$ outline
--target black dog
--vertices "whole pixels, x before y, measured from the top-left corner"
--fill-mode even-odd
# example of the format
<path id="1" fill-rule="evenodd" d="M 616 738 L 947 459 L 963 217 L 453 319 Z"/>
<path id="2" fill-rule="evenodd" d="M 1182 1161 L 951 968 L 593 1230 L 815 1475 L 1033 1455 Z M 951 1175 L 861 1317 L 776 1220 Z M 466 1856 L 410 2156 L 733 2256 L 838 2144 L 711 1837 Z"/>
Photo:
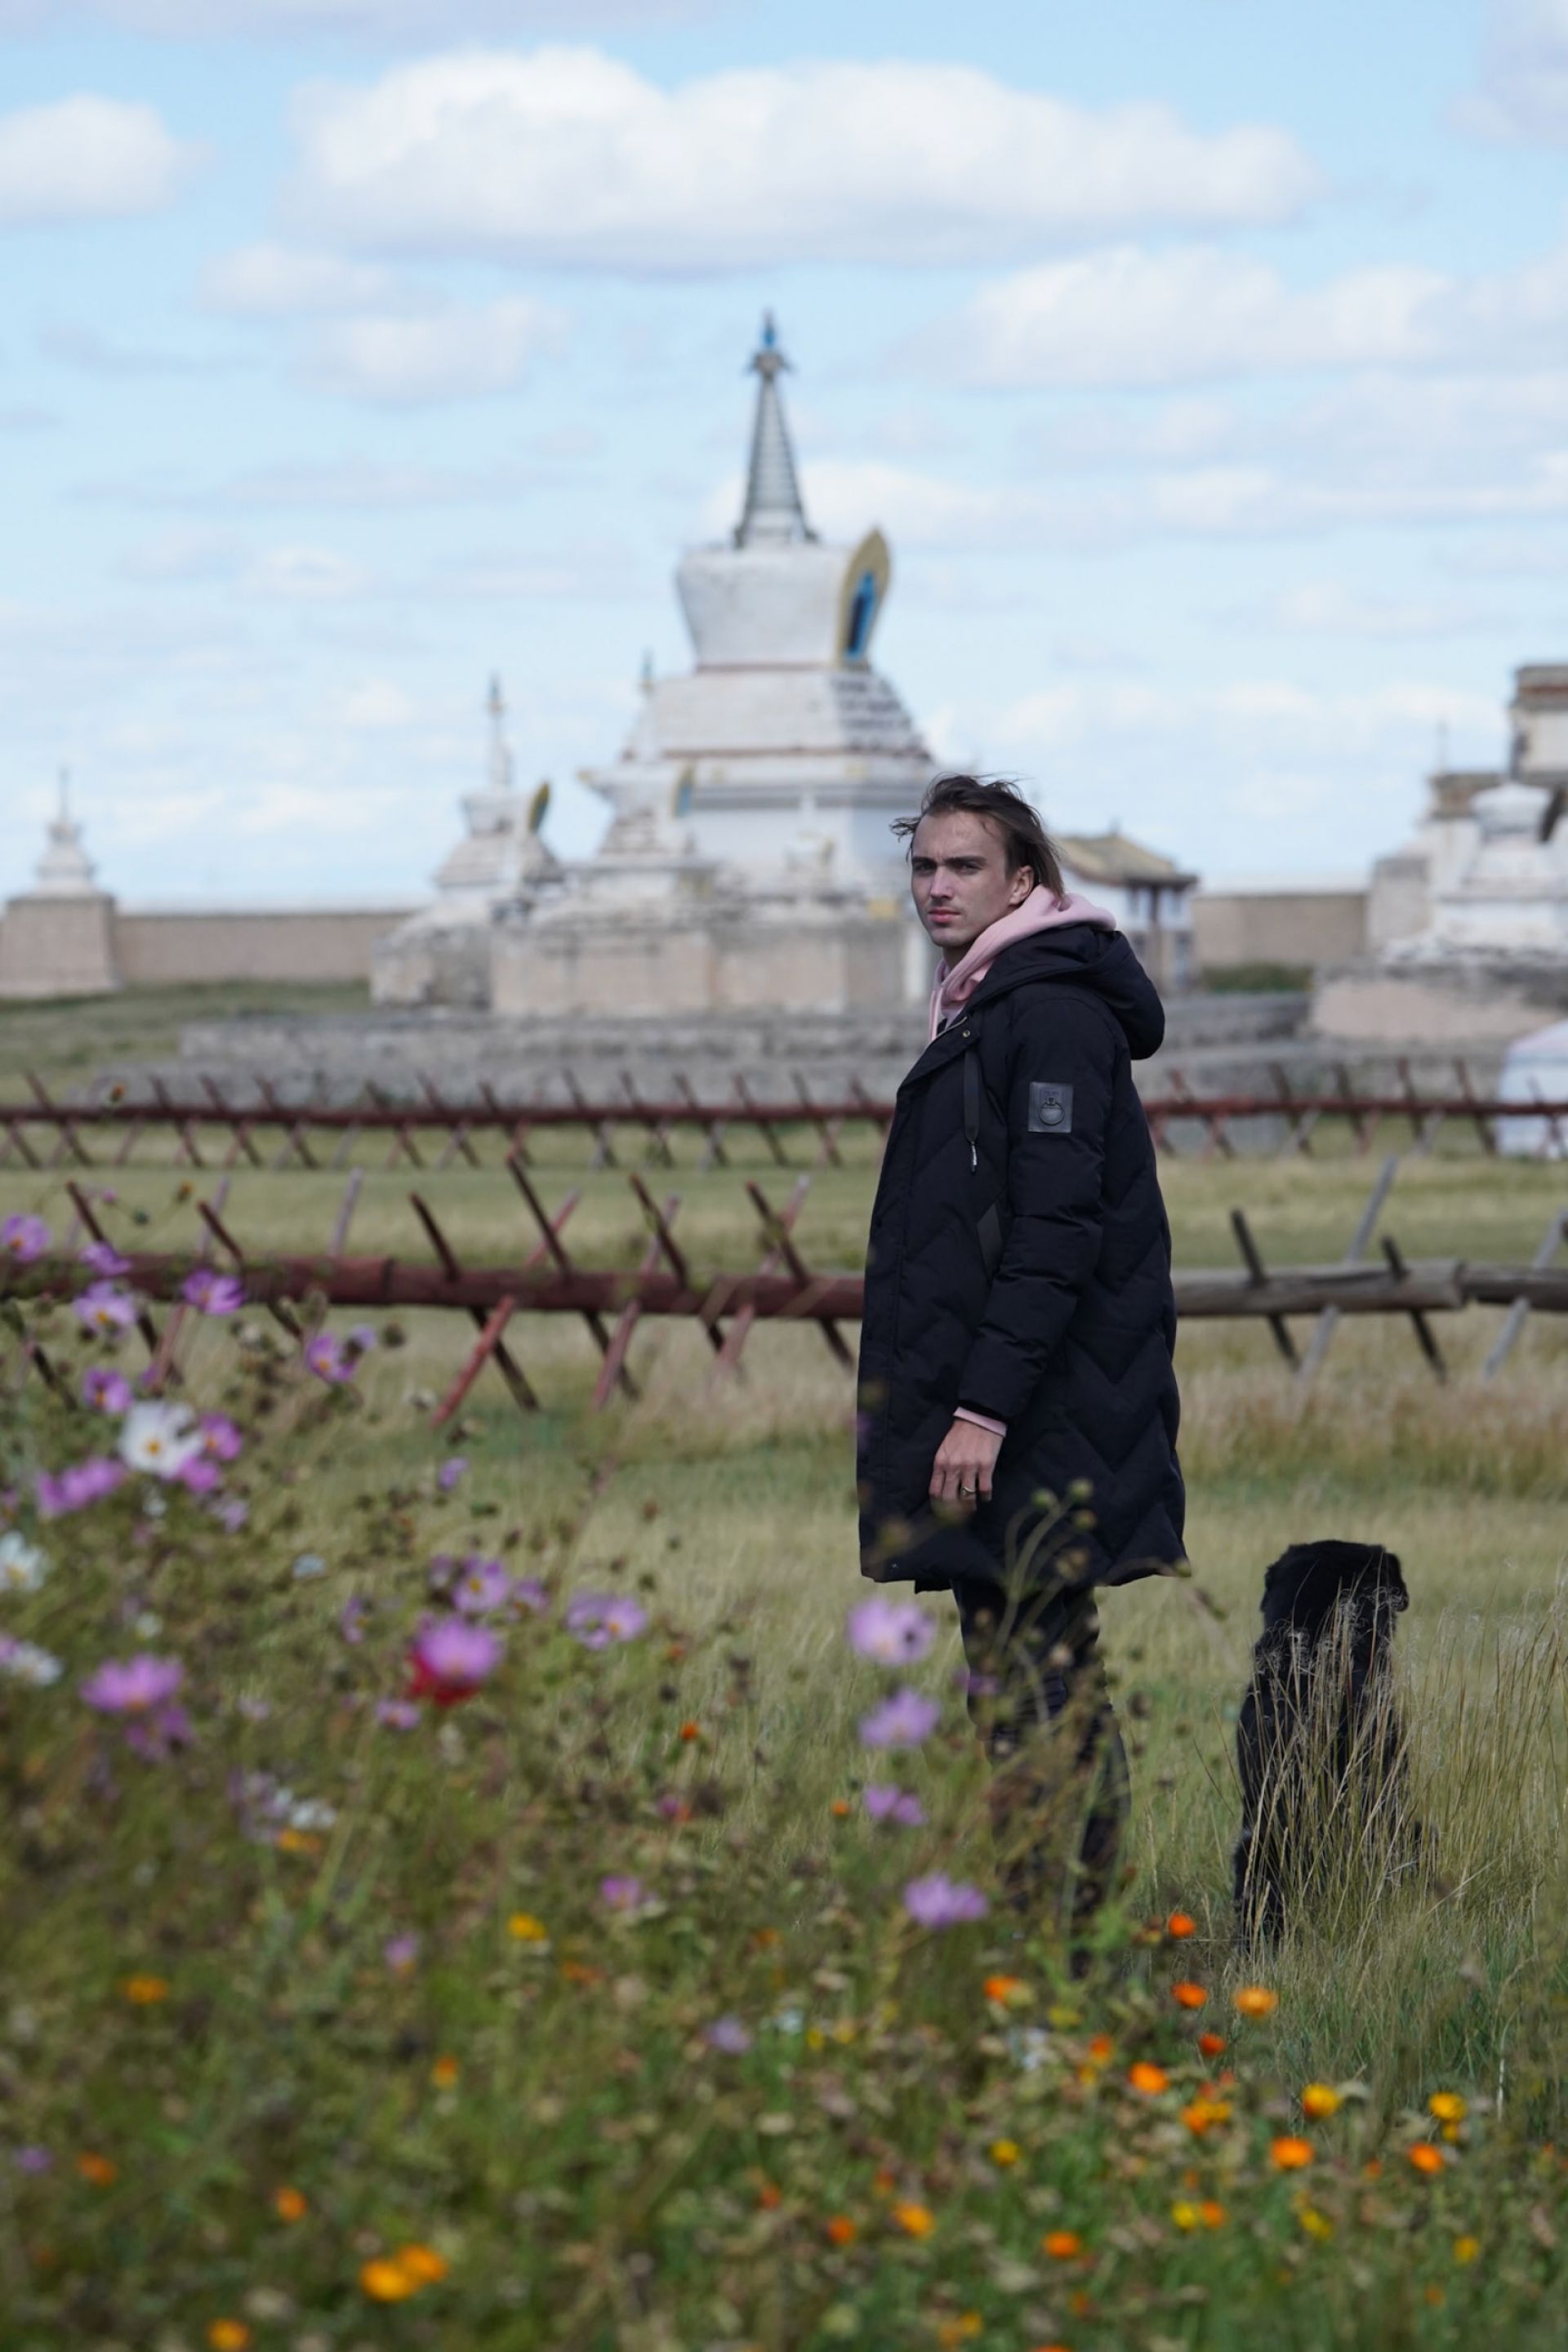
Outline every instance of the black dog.
<path id="1" fill-rule="evenodd" d="M 1335 1880 L 1348 1876 L 1353 1853 L 1370 1855 L 1379 1880 L 1412 1864 L 1422 1832 L 1406 1815 L 1404 1743 L 1392 1685 L 1393 1621 L 1409 1603 L 1399 1559 L 1380 1546 L 1323 1539 L 1290 1547 L 1267 1570 L 1262 1605 L 1264 1626 L 1237 1732 L 1243 1818 L 1235 1854 L 1235 1896 L 1238 1930 L 1244 1941 L 1274 1941 L 1284 1927 L 1289 1901 L 1306 1901 L 1320 1913 Z"/>

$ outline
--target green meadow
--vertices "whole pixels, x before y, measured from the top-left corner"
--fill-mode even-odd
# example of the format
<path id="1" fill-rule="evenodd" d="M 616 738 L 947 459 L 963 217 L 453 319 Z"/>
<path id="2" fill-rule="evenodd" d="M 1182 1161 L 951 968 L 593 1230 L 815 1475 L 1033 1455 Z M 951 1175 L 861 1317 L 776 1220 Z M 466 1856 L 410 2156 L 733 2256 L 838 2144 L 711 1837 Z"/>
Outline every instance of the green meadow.
<path id="1" fill-rule="evenodd" d="M 511 1333 L 544 1410 L 521 1417 L 492 1370 L 445 1430 L 429 1419 L 473 1335 L 459 1317 L 371 1318 L 375 1343 L 330 1382 L 255 1308 L 189 1320 L 174 1400 L 232 1423 L 239 1447 L 205 1492 L 139 1466 L 93 1503 L 44 1517 L 37 1479 L 120 1446 L 124 1415 L 68 1402 L 26 1367 L 40 1342 L 71 1396 L 89 1366 L 137 1374 L 142 1339 L 83 1333 L 67 1301 L 33 1297 L 22 1266 L 0 1340 L 0 1765 L 6 1801 L 0 1927 L 0 2341 L 9 2352 L 359 2352 L 405 2346 L 448 2352 L 808 2352 L 978 2345 L 985 2352 L 1251 2352 L 1251 2347 L 1558 2346 L 1568 2276 L 1568 1891 L 1563 1814 L 1568 1758 L 1568 1332 L 1535 1317 L 1499 1379 L 1479 1379 L 1496 1315 L 1436 1318 L 1451 1376 L 1437 1385 L 1402 1321 L 1344 1322 L 1312 1386 L 1295 1384 L 1262 1327 L 1194 1326 L 1181 1337 L 1192 1575 L 1107 1595 L 1102 1616 L 1136 1783 L 1128 1877 L 1085 1979 L 1071 1979 L 1052 1926 L 999 1900 L 949 1603 L 929 1597 L 930 1653 L 897 1672 L 854 1653 L 853 1387 L 812 1328 L 759 1326 L 728 1380 L 692 1326 L 643 1325 L 631 1351 L 639 1398 L 590 1411 L 597 1351 L 576 1321 L 520 1318 Z M 1342 1880 L 1274 1953 L 1238 1952 L 1228 1908 L 1236 1731 L 1265 1566 L 1287 1542 L 1321 1535 L 1380 1539 L 1400 1554 L 1413 1599 L 1395 1647 L 1426 1866 L 1390 1885 L 1347 1850 Z M 1165 1164 L 1177 1262 L 1226 1265 L 1238 1203 L 1271 1263 L 1337 1257 L 1377 1167 L 1332 1136 L 1311 1160 Z M 1528 1257 L 1564 1190 L 1560 1170 L 1486 1162 L 1457 1131 L 1441 1152 L 1403 1164 L 1384 1223 L 1409 1256 Z M 482 1166 L 387 1170 L 367 1141 L 350 1249 L 429 1255 L 407 1194 L 421 1191 L 461 1256 L 516 1259 L 534 1234 L 491 1139 Z M 192 1250 L 223 1150 L 205 1130 L 199 1170 L 148 1137 L 131 1167 L 77 1171 L 116 1242 Z M 731 1170 L 646 1166 L 699 1270 L 753 1264 L 763 1248 L 743 1176 L 781 1202 L 795 1179 L 736 1133 Z M 624 1170 L 588 1171 L 579 1138 L 542 1139 L 535 1178 L 547 1202 L 583 1188 L 566 1237 L 586 1263 L 632 1264 L 647 1236 Z M 326 1240 L 345 1172 L 236 1170 L 225 1219 L 258 1252 Z M 409 1654 L 472 1561 L 493 1564 L 495 1659 L 468 1696 L 421 1690 Z M 814 1268 L 858 1265 L 874 1170 L 867 1143 L 815 1176 L 795 1234 Z M 112 1042 L 91 1013 L 0 1019 L 0 1063 L 83 1072 L 148 1034 L 122 1006 Z M 178 1721 L 89 1703 L 102 1667 L 142 1655 L 179 1665 Z M 861 1720 L 905 1681 L 942 1703 L 937 1729 L 916 1749 L 868 1750 Z M 62 1176 L 0 1167 L 0 1214 L 70 1224 Z M 905 1890 L 936 1873 L 980 1892 L 985 1915 L 942 1929 L 919 1924 Z M 871 1821 L 869 1784 L 916 1797 L 921 1826 Z"/>

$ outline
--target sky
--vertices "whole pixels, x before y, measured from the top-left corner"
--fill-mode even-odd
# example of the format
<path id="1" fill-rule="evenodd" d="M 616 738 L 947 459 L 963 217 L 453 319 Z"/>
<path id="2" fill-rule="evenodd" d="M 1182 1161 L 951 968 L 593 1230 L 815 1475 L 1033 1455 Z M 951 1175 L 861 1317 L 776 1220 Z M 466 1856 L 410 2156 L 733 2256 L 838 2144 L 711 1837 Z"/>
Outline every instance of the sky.
<path id="1" fill-rule="evenodd" d="M 670 573 L 684 547 L 723 535 L 737 514 L 759 318 L 776 313 L 807 514 L 825 537 L 887 531 L 894 583 L 873 650 L 942 761 L 1018 775 L 1062 831 L 1122 827 L 1207 878 L 1351 876 L 1410 834 L 1434 763 L 1498 764 L 1512 667 L 1568 655 L 1568 0 L 0 0 L 0 897 L 27 885 L 63 766 L 101 880 L 129 903 L 416 900 L 459 829 L 458 799 L 482 781 L 487 682 L 502 678 L 520 782 L 550 777 L 556 845 L 584 855 L 603 817 L 575 777 L 617 754 L 646 655 L 663 671 L 689 659 Z"/>

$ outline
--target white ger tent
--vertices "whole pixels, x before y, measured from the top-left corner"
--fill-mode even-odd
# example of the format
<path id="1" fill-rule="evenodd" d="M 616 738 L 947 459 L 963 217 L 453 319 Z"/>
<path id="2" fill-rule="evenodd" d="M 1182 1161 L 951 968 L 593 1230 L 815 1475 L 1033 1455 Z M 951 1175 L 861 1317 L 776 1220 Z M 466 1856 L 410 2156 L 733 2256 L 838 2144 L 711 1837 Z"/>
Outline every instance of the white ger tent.
<path id="1" fill-rule="evenodd" d="M 1509 1103 L 1562 1105 L 1568 1102 L 1568 1023 L 1566 1019 L 1518 1039 L 1507 1049 L 1497 1089 L 1499 1099 Z M 1568 1114 L 1552 1120 L 1537 1115 L 1501 1117 L 1495 1122 L 1499 1150 L 1509 1156 L 1568 1159 Z"/>

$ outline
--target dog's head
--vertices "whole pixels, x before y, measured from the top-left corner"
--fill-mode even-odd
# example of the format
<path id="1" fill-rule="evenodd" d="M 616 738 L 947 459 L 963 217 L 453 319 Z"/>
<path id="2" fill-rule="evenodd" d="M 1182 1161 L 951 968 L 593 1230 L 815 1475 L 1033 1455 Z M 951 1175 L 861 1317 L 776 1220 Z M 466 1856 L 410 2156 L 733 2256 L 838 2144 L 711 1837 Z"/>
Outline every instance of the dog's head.
<path id="1" fill-rule="evenodd" d="M 1375 1619 L 1385 1620 L 1408 1606 L 1408 1595 L 1398 1558 L 1381 1545 L 1324 1538 L 1290 1547 L 1267 1570 L 1261 1606 L 1266 1634 L 1288 1625 L 1313 1634 L 1325 1629 L 1340 1607 L 1348 1603 L 1368 1609 Z"/>

